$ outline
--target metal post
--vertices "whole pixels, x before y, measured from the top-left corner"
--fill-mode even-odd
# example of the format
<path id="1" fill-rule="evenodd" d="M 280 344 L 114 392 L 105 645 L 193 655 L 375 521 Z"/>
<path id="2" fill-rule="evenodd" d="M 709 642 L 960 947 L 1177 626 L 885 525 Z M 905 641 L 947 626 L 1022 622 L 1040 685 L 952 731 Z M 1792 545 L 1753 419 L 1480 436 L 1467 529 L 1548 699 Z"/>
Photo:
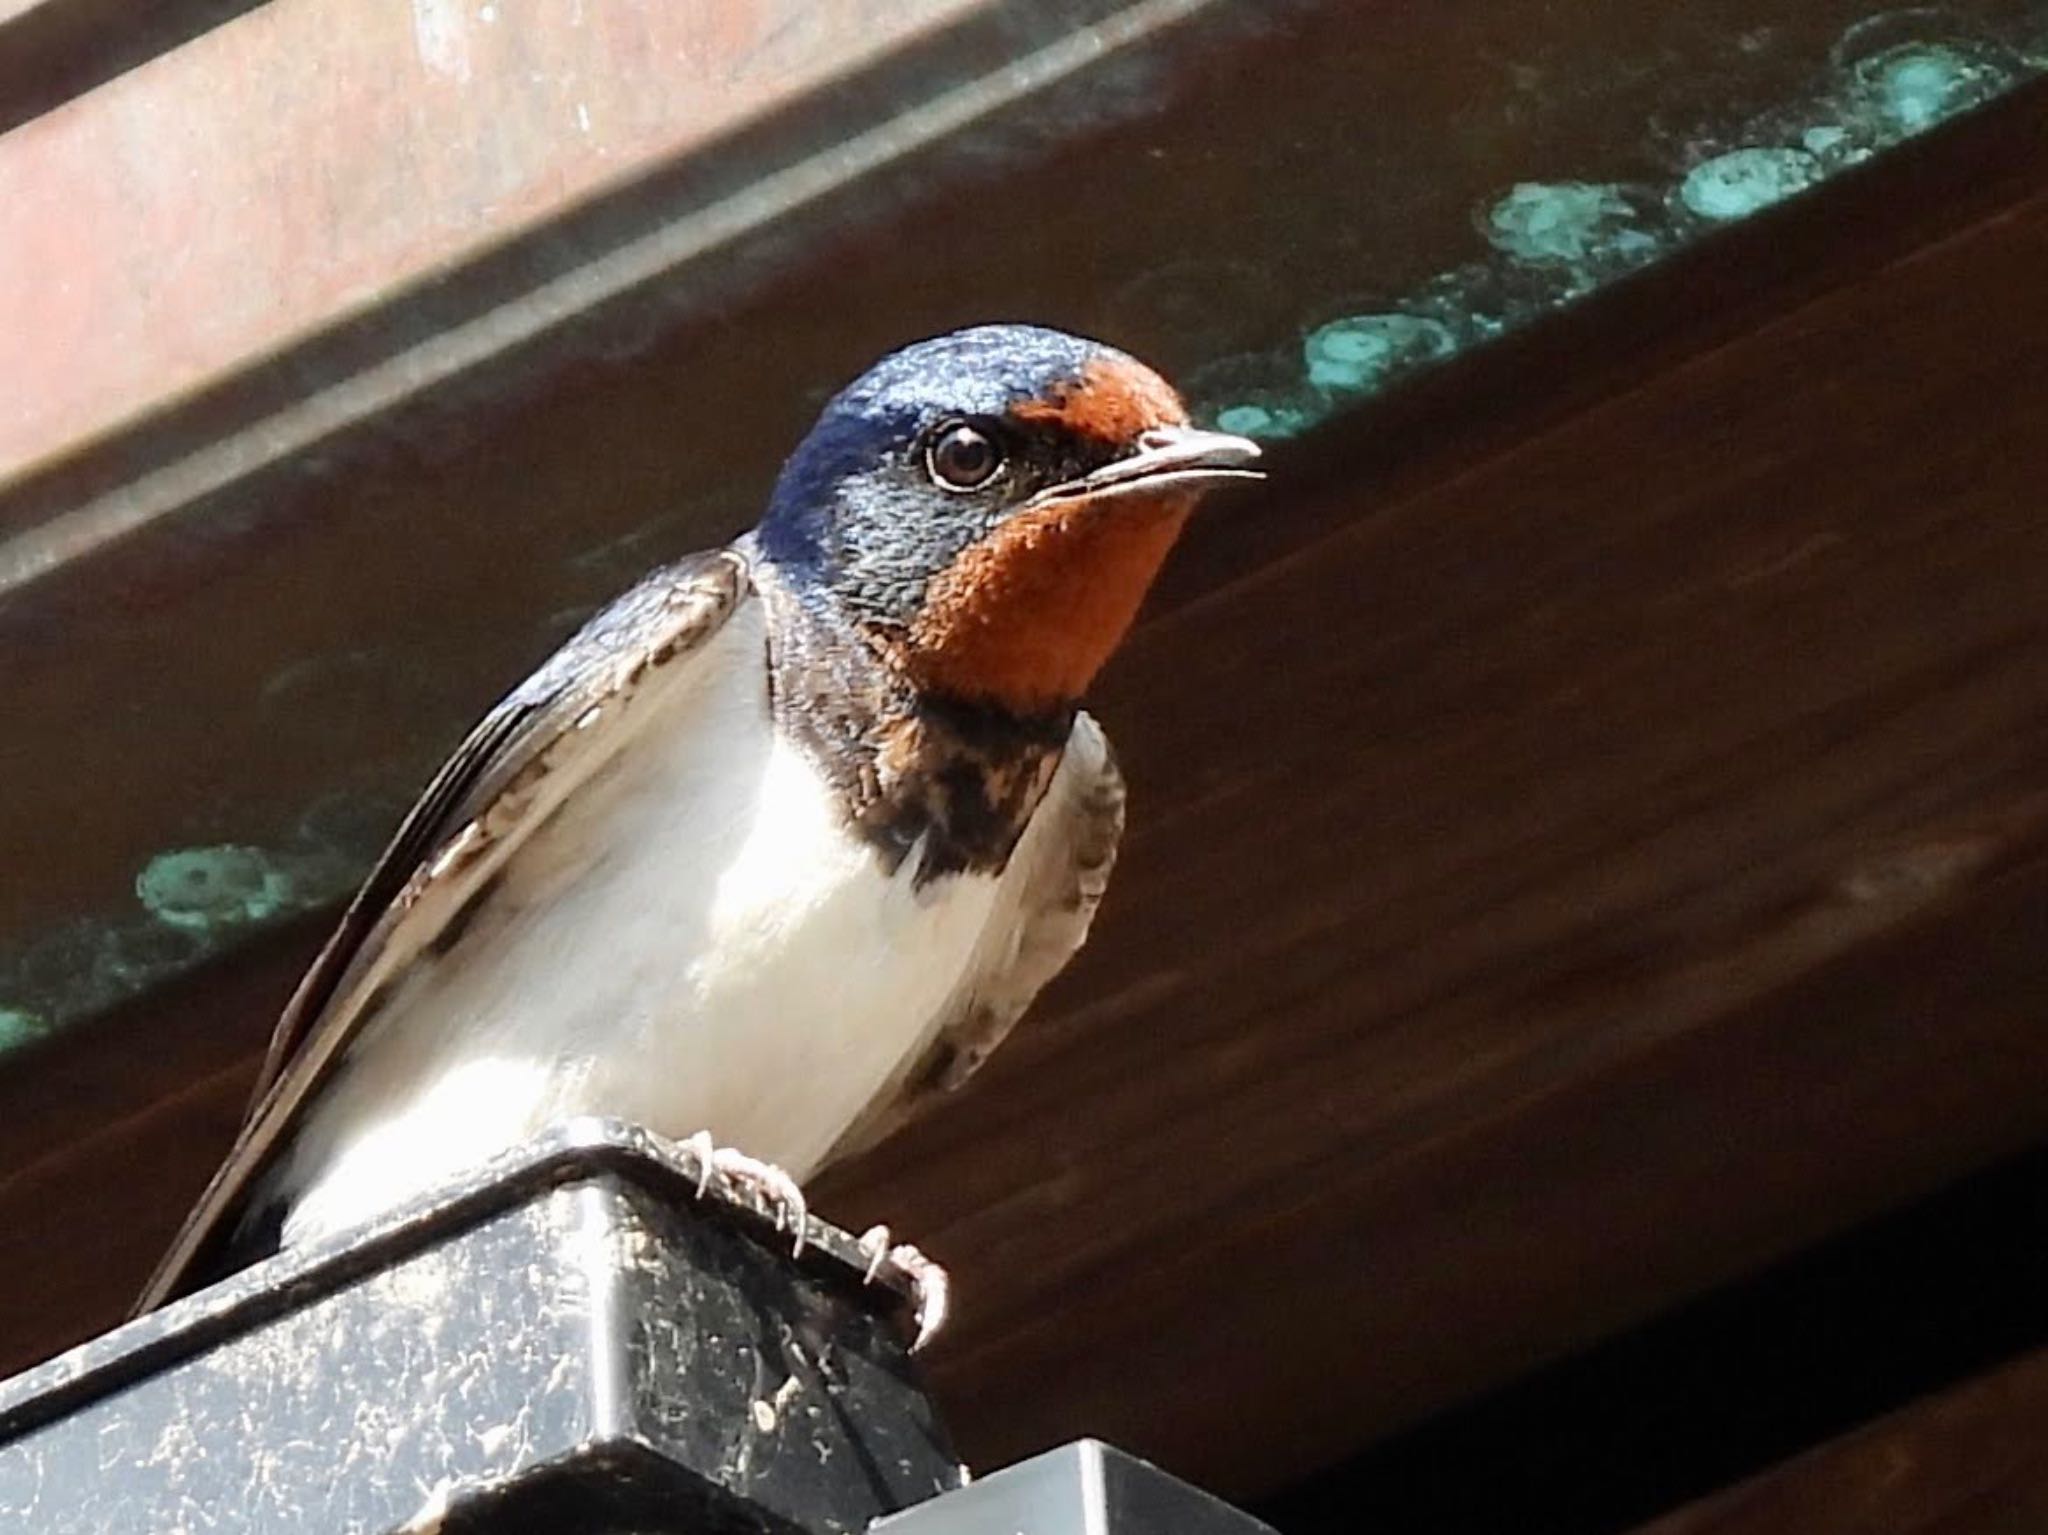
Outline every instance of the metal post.
<path id="1" fill-rule="evenodd" d="M 908 1361 L 901 1292 L 865 1278 L 865 1259 L 845 1232 L 811 1222 L 802 1258 L 791 1260 L 791 1239 L 713 1183 L 701 1200 L 695 1154 L 626 1126 L 589 1120 L 569 1127 L 343 1243 L 283 1255 L 112 1332 L 0 1387 L 0 1527 L 55 1535 L 196 1532 L 512 1531 L 841 1535 L 962 1483 L 962 1471 Z"/>

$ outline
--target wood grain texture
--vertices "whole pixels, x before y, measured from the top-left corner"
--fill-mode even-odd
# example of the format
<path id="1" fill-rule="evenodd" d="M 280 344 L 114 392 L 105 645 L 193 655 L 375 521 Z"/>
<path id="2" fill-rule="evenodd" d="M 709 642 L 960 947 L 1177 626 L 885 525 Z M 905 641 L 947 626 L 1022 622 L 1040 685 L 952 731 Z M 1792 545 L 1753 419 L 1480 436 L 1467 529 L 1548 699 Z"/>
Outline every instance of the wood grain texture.
<path id="1" fill-rule="evenodd" d="M 2048 1134 L 2048 610 L 2048 165 L 2035 137 L 2027 176 L 1986 211 L 1984 185 L 1955 182 L 1957 218 L 1889 248 L 1848 241 L 1840 210 L 1880 208 L 1901 183 L 1877 180 L 1735 238 L 1563 319 L 1527 346 L 1478 355 L 1412 400 L 1356 414 L 1274 491 L 1210 516 L 1097 699 L 1133 783 L 1132 837 L 1090 950 L 966 1094 L 818 1191 L 820 1211 L 848 1225 L 883 1217 L 955 1269 L 961 1312 L 931 1364 L 969 1454 L 986 1465 L 1080 1433 L 1099 1433 L 1238 1497 L 1271 1487 L 1404 1423 Z M 1 1358 L 24 1364 L 112 1318 L 225 1139 L 264 1030 L 306 949 L 303 933 L 160 1004 L 48 1046 L 39 1070 L 0 1080 Z M 600 492 L 627 457 L 606 451 L 615 401 L 564 395 L 463 446 L 470 503 L 503 511 L 572 469 Z M 313 570 L 347 569 L 351 534 L 304 515 L 283 544 L 283 603 L 315 610 Z M 1713 304 L 1788 247 L 1810 263 L 1619 358 L 1616 316 Z M 450 487 L 425 472 L 367 493 L 391 527 Z M 488 588 L 467 617 L 481 630 L 521 594 Z"/>
<path id="2" fill-rule="evenodd" d="M 960 16 L 970 0 L 836 6 L 824 13 L 753 0 L 683 8 L 634 0 L 594 9 L 531 7 L 514 27 L 464 5 L 245 4 L 245 0 L 152 0 L 137 19 L 96 0 L 64 0 L 0 26 L 0 128 L 52 103 L 48 86 L 77 71 L 79 85 L 119 61 L 91 110 L 46 110 L 33 131 L 0 142 L 0 312 L 24 386 L 0 421 L 0 484 L 163 401 L 258 365 L 263 354 L 318 330 L 380 289 L 393 289 L 502 241 L 637 168 L 662 163 Z"/>
<path id="3" fill-rule="evenodd" d="M 958 1264 L 969 1317 L 935 1360 L 971 1446 L 1000 1459 L 1084 1426 L 1242 1490 L 1264 1484 L 2048 1131 L 2047 913 L 2048 625 L 2037 597 L 2048 568 L 2048 293 L 2048 200 L 2041 199 L 1795 310 L 1448 479 L 1352 517 L 1330 538 L 1217 589 L 1144 629 L 1101 710 L 1121 736 L 1133 788 L 1133 846 L 1066 1006 L 1023 1032 L 958 1114 L 915 1130 L 876 1160 L 873 1186 Z"/>
<path id="4" fill-rule="evenodd" d="M 1790 1532 L 1806 1535 L 1883 1531 L 1888 1535 L 2033 1535 L 2048 1524 L 2048 1459 L 2041 1451 L 2048 1434 L 2048 1353 L 2032 1355 L 1957 1388 L 1935 1395 L 1730 1490 L 1645 1525 L 1640 1535 L 1741 1535 Z"/>
<path id="5" fill-rule="evenodd" d="M 249 1098 L 271 1026 L 326 934 L 324 922 L 298 924 L 267 943 L 156 992 L 146 1008 L 130 1009 L 47 1042 L 0 1075 L 0 1245 L 7 1266 L 0 1282 L 0 1344 L 9 1373 L 112 1324 L 124 1315 L 138 1291 L 138 1260 L 147 1271 L 231 1142 Z"/>

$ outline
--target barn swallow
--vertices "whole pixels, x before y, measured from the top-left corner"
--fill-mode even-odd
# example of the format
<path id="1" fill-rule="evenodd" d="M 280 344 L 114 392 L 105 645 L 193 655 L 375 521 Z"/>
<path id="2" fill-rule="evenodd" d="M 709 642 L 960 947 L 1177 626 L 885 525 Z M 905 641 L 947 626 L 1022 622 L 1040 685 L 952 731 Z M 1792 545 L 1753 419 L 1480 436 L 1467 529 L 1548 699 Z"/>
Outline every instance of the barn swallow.
<path id="1" fill-rule="evenodd" d="M 835 397 L 782 470 L 760 524 L 732 544 L 658 569 L 601 612 L 481 720 L 426 788 L 285 1009 L 240 1136 L 140 1299 L 145 1310 L 262 1254 L 347 1230 L 575 1115 L 604 1114 L 714 1148 L 719 1170 L 763 1188 L 803 1230 L 802 1181 L 887 1132 L 974 1071 L 1086 938 L 1124 823 L 1124 786 L 1103 732 L 1078 701 L 1119 643 L 1198 499 L 1221 482 L 1257 477 L 1253 442 L 1192 427 L 1179 396 L 1156 372 L 1114 348 L 1044 328 L 1002 324 L 964 330 L 894 352 Z M 889 1255 L 936 1294 L 937 1267 L 904 1246 Z"/>

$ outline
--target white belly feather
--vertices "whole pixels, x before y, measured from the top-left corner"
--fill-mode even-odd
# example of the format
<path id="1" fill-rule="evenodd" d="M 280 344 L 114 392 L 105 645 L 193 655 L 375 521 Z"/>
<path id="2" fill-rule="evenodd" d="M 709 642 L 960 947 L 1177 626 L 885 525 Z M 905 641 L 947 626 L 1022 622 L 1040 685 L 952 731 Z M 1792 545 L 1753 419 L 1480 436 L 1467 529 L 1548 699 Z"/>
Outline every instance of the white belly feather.
<path id="1" fill-rule="evenodd" d="M 935 1025 L 996 906 L 998 880 L 969 874 L 913 889 L 914 855 L 888 875 L 873 850 L 846 832 L 819 772 L 771 728 L 763 685 L 761 604 L 745 603 L 652 708 L 629 747 L 528 837 L 446 958 L 423 962 L 396 991 L 309 1113 L 276 1181 L 294 1200 L 284 1235 L 293 1243 L 349 1226 L 576 1113 L 601 1113 L 634 1120 L 675 1138 L 707 1129 L 715 1139 L 806 1177 Z"/>

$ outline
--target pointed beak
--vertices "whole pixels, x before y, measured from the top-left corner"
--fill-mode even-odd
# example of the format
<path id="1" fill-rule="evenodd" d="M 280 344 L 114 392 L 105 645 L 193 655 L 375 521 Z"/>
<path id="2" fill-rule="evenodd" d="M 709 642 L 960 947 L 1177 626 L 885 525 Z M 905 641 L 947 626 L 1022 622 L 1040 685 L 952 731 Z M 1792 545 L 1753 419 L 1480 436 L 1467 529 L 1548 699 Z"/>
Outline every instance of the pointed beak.
<path id="1" fill-rule="evenodd" d="M 1264 474 L 1250 466 L 1262 455 L 1257 444 L 1242 436 L 1178 426 L 1149 429 L 1138 438 L 1138 451 L 1072 481 L 1048 488 L 1034 499 L 1039 502 L 1072 499 L 1093 499 L 1182 488 L 1204 488 L 1229 480 L 1260 480 Z"/>

